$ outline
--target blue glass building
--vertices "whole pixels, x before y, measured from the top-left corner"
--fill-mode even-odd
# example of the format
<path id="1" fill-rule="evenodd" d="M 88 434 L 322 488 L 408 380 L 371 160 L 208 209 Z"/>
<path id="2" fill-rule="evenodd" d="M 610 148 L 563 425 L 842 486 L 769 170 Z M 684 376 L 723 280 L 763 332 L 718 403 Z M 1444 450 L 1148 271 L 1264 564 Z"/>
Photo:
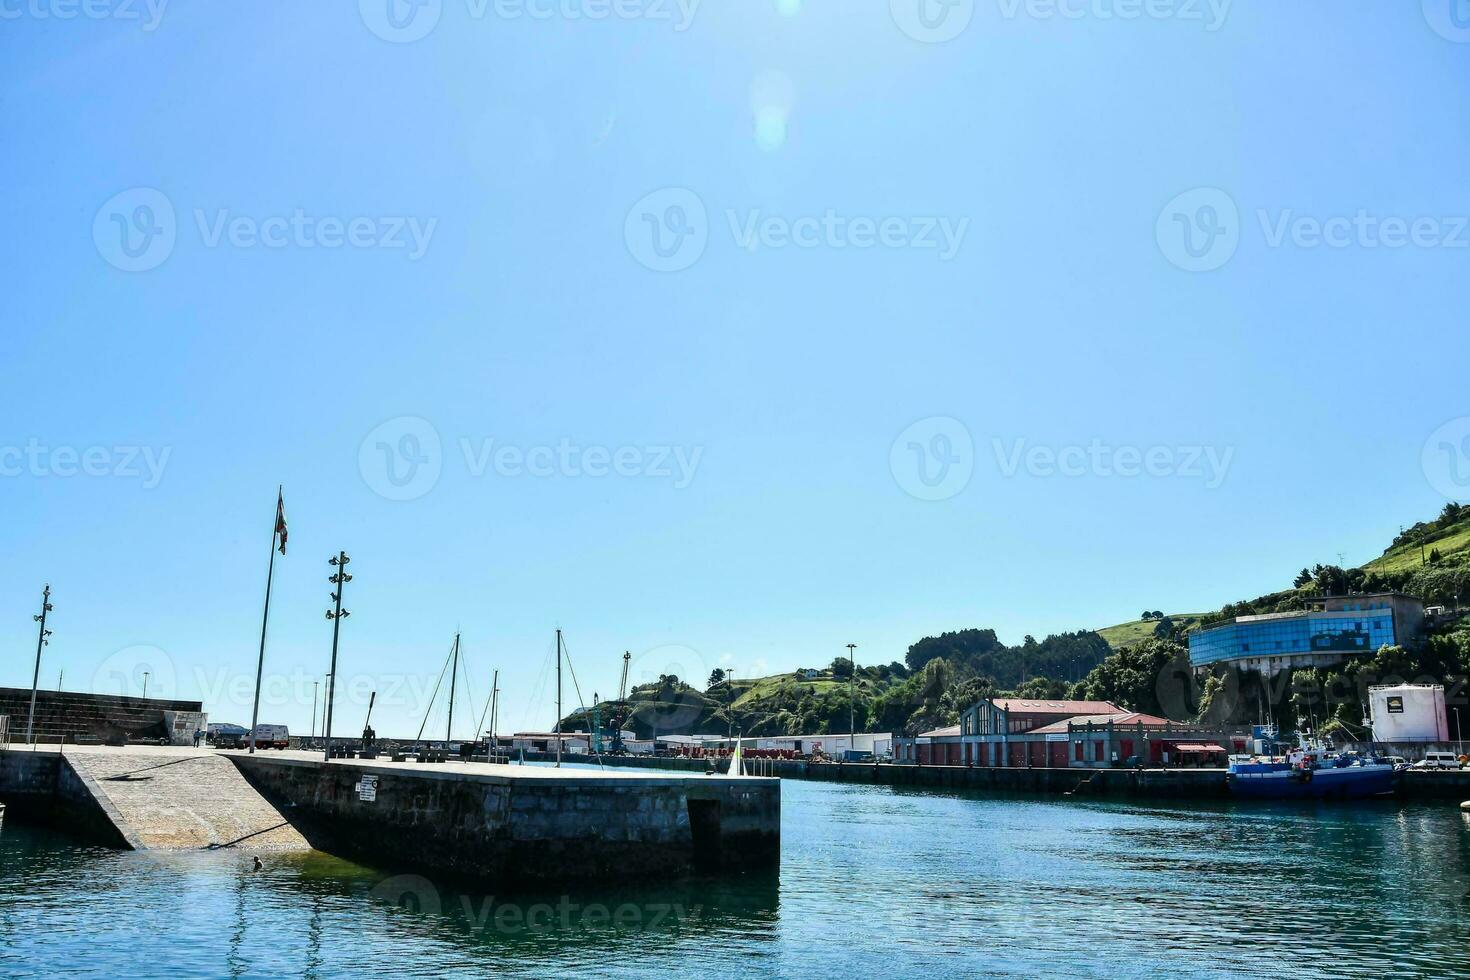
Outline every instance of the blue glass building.
<path id="1" fill-rule="evenodd" d="M 1371 653 L 1384 645 L 1403 645 L 1414 641 L 1423 625 L 1423 603 L 1415 597 L 1394 593 L 1323 598 L 1313 601 L 1312 606 L 1302 611 L 1241 617 L 1189 634 L 1190 662 L 1196 668 L 1223 662 L 1271 674 L 1283 669 L 1332 664 L 1354 655 Z"/>

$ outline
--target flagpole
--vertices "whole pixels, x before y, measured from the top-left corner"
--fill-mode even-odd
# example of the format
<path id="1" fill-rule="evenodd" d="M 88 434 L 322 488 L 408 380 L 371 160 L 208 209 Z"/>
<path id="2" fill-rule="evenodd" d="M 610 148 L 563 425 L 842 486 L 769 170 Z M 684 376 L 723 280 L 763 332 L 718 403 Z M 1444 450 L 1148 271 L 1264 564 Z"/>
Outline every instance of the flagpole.
<path id="1" fill-rule="evenodd" d="M 278 508 L 272 519 L 272 533 L 268 569 L 268 576 L 266 589 L 252 713 L 252 722 L 249 741 L 249 752 L 254 755 L 257 740 L 258 712 L 263 671 L 263 661 L 272 588 L 274 559 L 280 527 L 280 519 L 283 503 L 283 485 L 278 490 Z"/>

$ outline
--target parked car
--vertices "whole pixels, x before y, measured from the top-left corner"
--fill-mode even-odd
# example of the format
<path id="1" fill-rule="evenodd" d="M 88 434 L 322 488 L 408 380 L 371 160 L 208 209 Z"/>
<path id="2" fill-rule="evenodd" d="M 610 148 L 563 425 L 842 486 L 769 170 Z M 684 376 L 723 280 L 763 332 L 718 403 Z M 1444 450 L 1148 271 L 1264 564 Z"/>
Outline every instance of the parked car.
<path id="1" fill-rule="evenodd" d="M 1447 751 L 1430 751 L 1426 753 L 1425 758 L 1413 764 L 1411 768 L 1418 769 L 1461 769 L 1461 762 L 1455 753 Z"/>
<path id="2" fill-rule="evenodd" d="M 217 748 L 236 749 L 244 746 L 248 730 L 242 726 L 225 723 L 210 723 L 207 729 L 207 740 L 209 745 Z"/>
<path id="3" fill-rule="evenodd" d="M 1407 759 L 1401 756 L 1385 756 L 1383 760 L 1393 765 L 1396 771 L 1399 770 L 1410 768 L 1410 764 Z"/>

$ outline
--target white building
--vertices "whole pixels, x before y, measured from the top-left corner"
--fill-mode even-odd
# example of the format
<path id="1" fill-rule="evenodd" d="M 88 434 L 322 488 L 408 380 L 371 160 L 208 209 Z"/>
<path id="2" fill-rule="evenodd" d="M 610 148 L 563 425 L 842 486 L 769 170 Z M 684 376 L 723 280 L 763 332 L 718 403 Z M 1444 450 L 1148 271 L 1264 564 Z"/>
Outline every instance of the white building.
<path id="1" fill-rule="evenodd" d="M 1424 742 L 1448 742 L 1450 738 L 1443 685 L 1403 685 L 1369 687 L 1370 722 L 1374 742 L 1383 743 Z"/>

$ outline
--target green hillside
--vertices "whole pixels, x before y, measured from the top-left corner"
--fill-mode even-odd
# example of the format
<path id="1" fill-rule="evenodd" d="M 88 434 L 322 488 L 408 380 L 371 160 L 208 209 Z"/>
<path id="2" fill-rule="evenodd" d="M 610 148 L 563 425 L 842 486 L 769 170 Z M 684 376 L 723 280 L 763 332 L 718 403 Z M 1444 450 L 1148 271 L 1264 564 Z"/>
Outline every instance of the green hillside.
<path id="1" fill-rule="evenodd" d="M 1463 559 L 1470 550 L 1470 520 L 1461 521 L 1444 528 L 1427 531 L 1422 542 L 1416 537 L 1390 547 L 1382 556 L 1367 563 L 1362 567 L 1367 571 L 1387 573 L 1416 571 L 1423 566 L 1424 558 L 1432 551 L 1440 551 L 1441 561 L 1454 561 Z"/>
<path id="2" fill-rule="evenodd" d="M 1115 651 L 1154 636 L 1159 627 L 1159 620 L 1138 620 L 1104 628 L 1096 631 Z M 1165 618 L 1172 622 L 1177 629 L 1184 630 L 1194 626 L 1204 617 L 1204 613 L 1189 613 L 1187 614 L 1168 614 Z"/>

